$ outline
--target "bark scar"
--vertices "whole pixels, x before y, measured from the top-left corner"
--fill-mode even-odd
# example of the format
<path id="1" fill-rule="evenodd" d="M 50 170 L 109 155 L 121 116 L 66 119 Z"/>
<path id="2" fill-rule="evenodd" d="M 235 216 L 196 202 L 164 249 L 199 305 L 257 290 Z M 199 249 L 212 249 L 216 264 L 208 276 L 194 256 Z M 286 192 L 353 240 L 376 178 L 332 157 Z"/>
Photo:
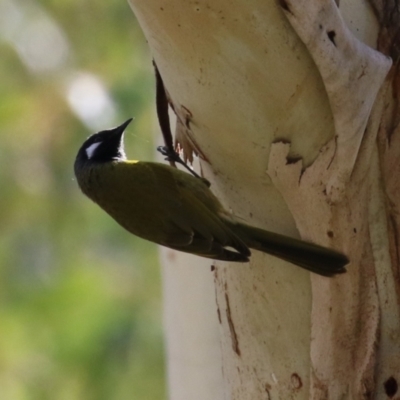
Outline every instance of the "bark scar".
<path id="1" fill-rule="evenodd" d="M 233 350 L 238 356 L 242 355 L 239 347 L 239 343 L 237 335 L 234 324 L 232 319 L 230 306 L 228 294 L 226 292 L 225 294 L 226 308 L 226 312 L 227 320 L 231 335 L 232 345 Z"/>

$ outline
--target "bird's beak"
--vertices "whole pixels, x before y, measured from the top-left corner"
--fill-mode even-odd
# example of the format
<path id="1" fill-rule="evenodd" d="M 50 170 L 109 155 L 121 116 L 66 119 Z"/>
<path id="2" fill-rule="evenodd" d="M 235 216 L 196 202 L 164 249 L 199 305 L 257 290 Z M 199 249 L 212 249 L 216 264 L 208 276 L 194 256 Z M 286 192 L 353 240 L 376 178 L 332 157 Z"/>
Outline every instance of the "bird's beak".
<path id="1" fill-rule="evenodd" d="M 112 128 L 113 136 L 120 137 L 121 137 L 124 132 L 126 128 L 130 123 L 133 119 L 132 117 L 119 126 L 113 129 Z"/>

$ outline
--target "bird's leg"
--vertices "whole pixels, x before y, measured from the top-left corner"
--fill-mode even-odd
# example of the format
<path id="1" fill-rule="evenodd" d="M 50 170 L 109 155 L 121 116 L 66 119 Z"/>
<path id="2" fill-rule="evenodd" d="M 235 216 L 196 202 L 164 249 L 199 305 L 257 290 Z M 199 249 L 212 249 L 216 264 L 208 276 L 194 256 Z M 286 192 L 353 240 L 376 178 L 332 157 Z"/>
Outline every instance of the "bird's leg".
<path id="1" fill-rule="evenodd" d="M 165 160 L 169 161 L 170 162 L 174 162 L 182 165 L 183 166 L 195 177 L 202 180 L 209 188 L 211 184 L 209 181 L 198 174 L 182 160 L 178 153 L 174 150 L 169 148 L 166 146 L 158 146 L 157 149 L 162 155 L 166 156 Z"/>

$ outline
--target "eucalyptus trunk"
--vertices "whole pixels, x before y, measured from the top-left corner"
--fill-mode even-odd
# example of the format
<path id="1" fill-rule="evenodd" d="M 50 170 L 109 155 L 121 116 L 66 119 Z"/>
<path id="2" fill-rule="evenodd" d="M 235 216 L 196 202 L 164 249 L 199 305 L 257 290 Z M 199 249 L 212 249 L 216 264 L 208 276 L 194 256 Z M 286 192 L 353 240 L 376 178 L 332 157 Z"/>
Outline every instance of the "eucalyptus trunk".
<path id="1" fill-rule="evenodd" d="M 386 0 L 336 2 L 328 0 L 221 0 L 215 1 L 129 0 L 144 33 L 167 90 L 171 104 L 177 116 L 176 138 L 189 161 L 193 152 L 199 155 L 202 173 L 212 182 L 211 188 L 231 212 L 252 225 L 314 242 L 344 252 L 351 260 L 346 274 L 332 278 L 319 277 L 271 256 L 254 251 L 249 264 L 214 263 L 167 250 L 163 252 L 165 286 L 165 313 L 170 394 L 171 399 L 261 399 L 378 399 L 397 398 L 400 379 L 400 322 L 399 307 L 400 185 L 399 78 L 398 65 L 400 17 L 397 3 Z"/>

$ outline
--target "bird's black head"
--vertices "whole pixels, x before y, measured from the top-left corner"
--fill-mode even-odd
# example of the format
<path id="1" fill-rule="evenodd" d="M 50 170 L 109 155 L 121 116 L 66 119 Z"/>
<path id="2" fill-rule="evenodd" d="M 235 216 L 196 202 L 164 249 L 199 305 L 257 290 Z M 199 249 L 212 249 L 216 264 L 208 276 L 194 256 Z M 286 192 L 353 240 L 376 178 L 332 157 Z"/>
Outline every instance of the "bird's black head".
<path id="1" fill-rule="evenodd" d="M 123 135 L 125 129 L 132 120 L 132 117 L 121 125 L 113 129 L 101 131 L 90 136 L 82 145 L 78 152 L 75 163 L 75 168 L 87 163 L 103 163 L 115 160 L 124 160 L 126 157 L 124 152 Z"/>

